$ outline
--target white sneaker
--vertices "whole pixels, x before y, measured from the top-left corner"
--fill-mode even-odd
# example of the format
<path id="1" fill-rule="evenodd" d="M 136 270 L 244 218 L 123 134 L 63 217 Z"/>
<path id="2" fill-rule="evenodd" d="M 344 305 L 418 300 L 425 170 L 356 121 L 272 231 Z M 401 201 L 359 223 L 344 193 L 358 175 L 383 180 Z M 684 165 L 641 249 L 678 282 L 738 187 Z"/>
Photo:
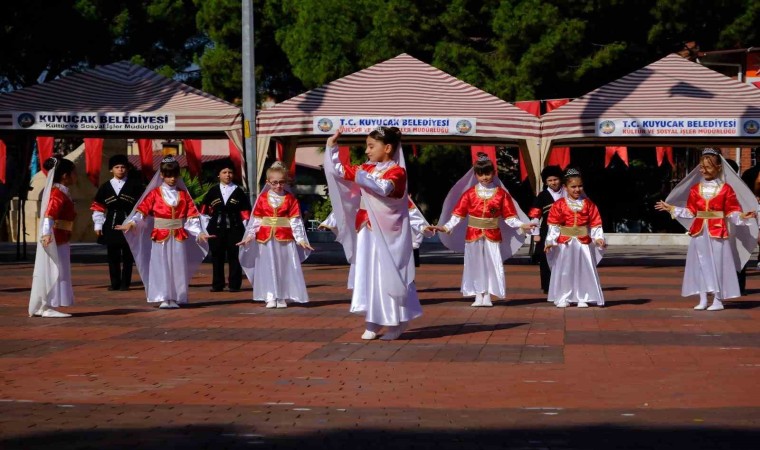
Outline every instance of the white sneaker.
<path id="1" fill-rule="evenodd" d="M 43 312 L 44 312 L 45 308 L 44 307 L 40 307 L 37 311 L 33 313 L 33 316 L 40 317 L 41 317 Z"/>
<path id="2" fill-rule="evenodd" d="M 287 308 L 287 303 L 285 299 L 277 299 L 276 302 L 276 308 L 280 309 Z"/>
<path id="3" fill-rule="evenodd" d="M 709 311 L 716 311 L 723 310 L 724 306 L 721 301 L 716 299 L 711 306 L 706 309 Z"/>
<path id="4" fill-rule="evenodd" d="M 697 310 L 704 310 L 708 309 L 708 306 L 706 302 L 704 303 L 701 302 L 692 309 Z"/>
<path id="5" fill-rule="evenodd" d="M 568 306 L 568 302 L 566 300 L 562 300 L 555 303 L 555 306 L 559 308 L 565 308 Z"/>
<path id="6" fill-rule="evenodd" d="M 180 308 L 179 304 L 175 301 L 171 300 L 170 299 L 168 308 L 171 309 L 176 309 Z"/>
<path id="7" fill-rule="evenodd" d="M 64 318 L 71 317 L 71 314 L 63 313 L 53 309 L 52 308 L 48 308 L 41 312 L 41 317 L 46 318 Z"/>
<path id="8" fill-rule="evenodd" d="M 483 294 L 478 293 L 475 297 L 475 301 L 470 305 L 473 307 L 478 307 L 483 306 Z"/>
<path id="9" fill-rule="evenodd" d="M 365 330 L 361 337 L 361 339 L 366 340 L 373 340 L 377 338 L 377 333 L 374 332 L 369 330 Z"/>
<path id="10" fill-rule="evenodd" d="M 265 307 L 271 309 L 278 307 L 275 300 L 267 300 L 266 303 Z"/>
<path id="11" fill-rule="evenodd" d="M 585 302 L 578 302 L 577 307 L 580 308 L 587 308 L 590 306 Z"/>
<path id="12" fill-rule="evenodd" d="M 160 309 L 170 309 L 171 307 L 171 305 L 169 301 L 163 301 L 159 306 Z"/>
<path id="13" fill-rule="evenodd" d="M 492 307 L 493 305 L 491 299 L 490 294 L 485 294 L 482 301 L 481 306 L 486 307 Z"/>

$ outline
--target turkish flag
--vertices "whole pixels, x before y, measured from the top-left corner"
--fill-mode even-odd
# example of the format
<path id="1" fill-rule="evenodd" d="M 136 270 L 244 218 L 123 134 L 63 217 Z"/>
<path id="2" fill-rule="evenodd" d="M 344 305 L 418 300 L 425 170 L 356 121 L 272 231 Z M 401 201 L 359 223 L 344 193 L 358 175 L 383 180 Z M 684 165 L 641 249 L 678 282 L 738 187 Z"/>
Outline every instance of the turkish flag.
<path id="1" fill-rule="evenodd" d="M 627 147 L 623 146 L 606 146 L 605 161 L 605 168 L 608 167 L 614 155 L 617 154 L 620 158 L 627 166 L 629 165 L 628 156 L 628 151 Z"/>
<path id="2" fill-rule="evenodd" d="M 6 176 L 7 154 L 7 150 L 6 145 L 4 141 L 0 139 L 0 182 L 4 184 L 6 183 Z"/>
<path id="3" fill-rule="evenodd" d="M 556 165 L 564 170 L 570 163 L 570 147 L 552 147 L 546 165 Z M 558 99 L 554 100 L 546 100 L 546 112 L 548 113 L 566 104 L 571 100 L 568 99 Z"/>
<path id="4" fill-rule="evenodd" d="M 44 162 L 53 156 L 54 137 L 37 137 L 36 140 L 38 148 L 38 154 L 40 162 L 40 166 L 44 174 L 47 175 L 47 171 L 44 167 Z"/>
<path id="5" fill-rule="evenodd" d="M 185 139 L 183 143 L 187 160 L 188 169 L 191 176 L 196 177 L 201 174 L 201 157 L 202 141 L 198 139 Z"/>
<path id="6" fill-rule="evenodd" d="M 153 175 L 153 144 L 151 139 L 138 139 L 137 142 L 140 156 L 141 166 L 141 170 L 146 179 L 150 179 Z"/>
<path id="7" fill-rule="evenodd" d="M 102 160 L 102 152 L 104 140 L 99 138 L 84 138 L 86 171 L 88 178 L 95 187 L 98 187 Z"/>
<path id="8" fill-rule="evenodd" d="M 671 167 L 675 168 L 675 165 L 673 157 L 673 147 L 656 147 L 657 164 L 659 168 L 662 164 L 664 157 L 666 157 Z"/>

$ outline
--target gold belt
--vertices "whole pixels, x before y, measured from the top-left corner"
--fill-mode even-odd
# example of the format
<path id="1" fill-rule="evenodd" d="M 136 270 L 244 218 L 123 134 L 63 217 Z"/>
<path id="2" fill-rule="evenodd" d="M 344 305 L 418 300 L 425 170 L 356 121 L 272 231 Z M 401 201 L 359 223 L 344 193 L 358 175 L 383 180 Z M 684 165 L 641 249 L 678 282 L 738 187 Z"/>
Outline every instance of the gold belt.
<path id="1" fill-rule="evenodd" d="M 262 217 L 262 226 L 277 227 L 286 227 L 290 228 L 290 219 L 286 217 Z"/>
<path id="2" fill-rule="evenodd" d="M 73 226 L 74 222 L 73 221 L 59 220 L 54 220 L 53 227 L 54 228 L 71 232 L 73 230 Z"/>
<path id="3" fill-rule="evenodd" d="M 724 213 L 721 211 L 697 211 L 696 216 L 696 218 L 705 219 L 720 219 L 724 218 Z"/>
<path id="4" fill-rule="evenodd" d="M 485 218 L 470 216 L 468 216 L 468 226 L 470 227 L 482 229 L 498 229 L 498 218 Z"/>
<path id="5" fill-rule="evenodd" d="M 587 227 L 583 226 L 560 226 L 560 235 L 568 237 L 583 237 L 588 236 L 588 231 Z"/>
<path id="6" fill-rule="evenodd" d="M 179 218 L 175 219 L 159 218 L 154 218 L 154 228 L 161 229 L 179 229 L 183 228 L 183 219 Z"/>

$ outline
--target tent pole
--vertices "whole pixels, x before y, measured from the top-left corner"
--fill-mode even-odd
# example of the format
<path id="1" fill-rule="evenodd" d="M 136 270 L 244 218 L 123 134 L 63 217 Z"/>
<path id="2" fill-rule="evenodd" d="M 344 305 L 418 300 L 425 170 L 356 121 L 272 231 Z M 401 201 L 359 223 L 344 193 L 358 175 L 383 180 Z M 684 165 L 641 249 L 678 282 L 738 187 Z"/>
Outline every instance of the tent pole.
<path id="1" fill-rule="evenodd" d="M 256 132 L 255 126 L 256 116 L 256 94 L 254 48 L 254 15 L 253 0 L 242 0 L 242 60 L 243 82 L 243 118 L 245 157 L 248 176 L 248 191 L 252 205 L 258 195 L 257 165 Z"/>

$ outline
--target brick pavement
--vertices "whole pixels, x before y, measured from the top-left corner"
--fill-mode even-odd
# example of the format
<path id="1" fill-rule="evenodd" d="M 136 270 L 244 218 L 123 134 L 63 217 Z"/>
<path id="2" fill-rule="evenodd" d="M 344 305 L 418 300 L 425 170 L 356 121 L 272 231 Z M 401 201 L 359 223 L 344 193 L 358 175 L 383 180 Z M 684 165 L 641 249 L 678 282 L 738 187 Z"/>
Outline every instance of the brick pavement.
<path id="1" fill-rule="evenodd" d="M 749 272 L 750 296 L 728 303 L 728 310 L 714 313 L 692 311 L 692 301 L 679 298 L 681 267 L 613 266 L 600 268 L 608 306 L 583 310 L 553 308 L 539 292 L 536 266 L 507 265 L 508 300 L 487 309 L 473 308 L 458 293 L 461 265 L 422 265 L 416 279 L 425 313 L 397 342 L 361 342 L 362 320 L 348 313 L 347 266 L 306 264 L 305 273 L 312 304 L 271 311 L 250 302 L 250 292 L 209 294 L 211 265 L 204 265 L 190 287 L 191 306 L 175 311 L 156 310 L 142 301 L 142 290 L 106 292 L 107 268 L 102 264 L 74 263 L 76 304 L 73 319 L 31 319 L 25 316 L 32 266 L 27 263 L 0 265 L 0 448 L 239 448 L 252 446 L 270 448 L 389 448 L 755 448 L 758 436 L 760 353 L 760 272 Z"/>

